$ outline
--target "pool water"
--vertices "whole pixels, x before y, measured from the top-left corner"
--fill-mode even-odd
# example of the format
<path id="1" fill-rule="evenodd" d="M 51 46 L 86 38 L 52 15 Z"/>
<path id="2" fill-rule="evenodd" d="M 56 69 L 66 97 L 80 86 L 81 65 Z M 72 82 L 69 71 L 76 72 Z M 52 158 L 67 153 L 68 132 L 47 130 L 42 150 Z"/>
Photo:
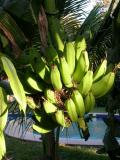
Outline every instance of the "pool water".
<path id="1" fill-rule="evenodd" d="M 89 121 L 88 124 L 89 131 L 90 135 L 90 139 L 102 139 L 104 135 L 106 127 L 106 125 L 101 118 L 93 118 L 92 121 Z M 76 139 L 80 139 L 81 137 L 78 129 L 76 125 L 77 124 L 73 124 L 69 129 L 61 129 L 60 137 L 64 138 L 67 137 Z"/>
<path id="2" fill-rule="evenodd" d="M 95 117 L 91 119 L 88 123 L 88 126 L 90 135 L 89 139 L 86 141 L 81 137 L 78 129 L 75 123 L 70 127 L 67 129 L 61 127 L 60 136 L 60 143 L 65 144 L 70 144 L 94 145 L 103 145 L 102 139 L 103 139 L 105 132 L 106 127 L 107 127 L 103 120 L 106 116 L 107 115 L 103 115 L 99 114 L 101 115 L 95 115 Z M 23 125 L 21 128 L 20 124 L 21 124 L 19 120 L 17 120 L 17 115 L 12 116 L 11 114 L 8 121 L 9 121 L 7 128 L 6 126 L 6 128 L 5 133 L 10 136 L 23 139 L 26 140 L 33 141 L 37 141 L 37 142 L 41 141 L 41 135 L 38 133 L 32 130 L 31 116 L 30 118 L 30 115 L 27 119 L 26 125 Z M 27 130 L 26 128 L 27 125 Z M 29 128 L 28 126 L 29 124 Z"/>

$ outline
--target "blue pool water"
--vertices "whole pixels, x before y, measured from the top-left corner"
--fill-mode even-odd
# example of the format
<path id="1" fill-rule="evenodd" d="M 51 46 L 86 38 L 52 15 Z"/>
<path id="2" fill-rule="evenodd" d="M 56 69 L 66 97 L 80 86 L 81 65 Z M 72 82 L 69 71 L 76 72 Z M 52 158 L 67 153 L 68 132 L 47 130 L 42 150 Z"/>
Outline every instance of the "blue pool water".
<path id="1" fill-rule="evenodd" d="M 106 125 L 103 121 L 102 118 L 93 118 L 91 122 L 90 120 L 88 123 L 88 126 L 90 134 L 90 138 L 93 139 L 102 139 L 104 135 L 106 127 Z M 73 124 L 69 129 L 65 129 L 63 130 L 61 129 L 60 137 L 64 138 L 65 137 L 73 138 L 76 139 L 80 139 L 81 137 L 78 129 L 76 125 L 77 124 Z"/>
<path id="2" fill-rule="evenodd" d="M 86 141 L 82 138 L 81 137 L 78 129 L 76 125 L 76 124 L 71 125 L 71 127 L 67 129 L 63 128 L 61 128 L 60 137 L 61 140 L 64 140 L 61 142 L 65 143 L 74 144 L 81 144 L 82 141 L 82 144 L 102 145 L 102 140 L 104 136 L 106 127 L 107 127 L 103 120 L 106 116 L 105 114 L 102 115 L 96 114 L 94 118 L 92 118 L 92 120 L 88 122 L 88 124 L 90 135 L 89 140 L 85 142 Z M 34 131 L 32 129 L 31 125 L 28 126 L 30 126 L 26 133 L 24 135 L 23 132 L 25 130 L 25 126 L 23 124 L 23 128 L 21 130 L 19 123 L 20 125 L 19 121 L 16 121 L 15 126 L 13 120 L 16 119 L 17 119 L 18 115 L 9 115 L 9 120 L 7 121 L 11 122 L 10 125 L 8 125 L 6 132 L 9 136 L 14 136 L 12 137 L 20 138 L 28 140 L 39 141 L 41 136 L 41 135 Z M 28 117 L 27 121 L 28 125 L 31 120 L 31 116 L 28 116 Z M 14 127 L 11 127 L 12 126 Z"/>

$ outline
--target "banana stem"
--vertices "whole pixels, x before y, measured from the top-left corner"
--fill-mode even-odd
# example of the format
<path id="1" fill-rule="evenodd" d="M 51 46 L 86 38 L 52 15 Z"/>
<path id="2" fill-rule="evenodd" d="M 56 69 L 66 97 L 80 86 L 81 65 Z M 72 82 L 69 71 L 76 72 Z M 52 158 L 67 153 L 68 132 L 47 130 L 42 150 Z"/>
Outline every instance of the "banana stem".
<path id="1" fill-rule="evenodd" d="M 58 13 L 58 9 L 57 11 L 56 6 L 55 0 L 44 0 L 44 4 L 46 12 L 50 14 L 54 14 Z"/>

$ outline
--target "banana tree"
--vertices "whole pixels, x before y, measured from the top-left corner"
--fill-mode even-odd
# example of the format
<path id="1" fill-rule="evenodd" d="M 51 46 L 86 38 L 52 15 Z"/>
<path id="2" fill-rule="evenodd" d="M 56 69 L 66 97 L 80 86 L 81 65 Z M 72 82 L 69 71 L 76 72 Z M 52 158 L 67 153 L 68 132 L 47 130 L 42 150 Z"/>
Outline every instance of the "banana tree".
<path id="1" fill-rule="evenodd" d="M 70 12 L 73 6 L 73 13 L 76 7 L 76 15 L 80 5 L 84 5 L 89 1 L 72 1 L 68 0 L 61 4 L 60 0 L 28 1 L 1 1 L 0 20 L 0 24 L 1 32 L 0 36 L 1 40 L 1 52 L 0 56 L 1 74 L 8 78 L 10 86 L 18 104 L 20 110 L 26 117 L 26 105 L 32 110 L 34 122 L 33 129 L 42 134 L 44 151 L 45 158 L 50 158 L 54 160 L 58 158 L 56 144 L 55 130 L 60 127 L 67 128 L 74 122 L 78 124 L 78 127 L 81 131 L 86 141 L 89 136 L 88 127 L 84 116 L 93 109 L 95 105 L 95 99 L 103 96 L 110 90 L 114 83 L 115 73 L 112 69 L 107 71 L 107 61 L 105 58 L 97 67 L 97 69 L 93 67 L 89 53 L 91 43 L 102 21 L 101 17 L 105 15 L 100 15 L 99 7 L 95 7 L 84 23 L 81 25 L 76 16 L 71 16 Z M 6 151 L 5 149 L 5 143 L 3 133 L 5 127 L 8 111 L 5 93 L 3 88 L 1 85 L 1 95 L 0 118 L 1 123 L 0 126 L 1 135 L 0 144 L 4 147 L 0 147 L 0 160 L 4 157 Z M 65 21 L 66 17 L 68 21 L 73 21 L 73 27 L 75 31 L 73 32 L 66 27 Z M 66 7 L 66 11 L 62 9 Z"/>

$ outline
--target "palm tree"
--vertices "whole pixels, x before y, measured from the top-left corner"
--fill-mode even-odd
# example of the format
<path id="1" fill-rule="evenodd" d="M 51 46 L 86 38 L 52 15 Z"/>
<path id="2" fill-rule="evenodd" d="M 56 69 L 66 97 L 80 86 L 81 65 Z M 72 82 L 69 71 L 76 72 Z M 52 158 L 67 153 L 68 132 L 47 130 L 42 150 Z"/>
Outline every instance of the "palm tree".
<path id="1" fill-rule="evenodd" d="M 92 11 L 88 14 L 82 9 L 88 5 L 89 0 L 65 0 L 61 2 L 60 0 L 43 0 L 45 1 L 39 0 L 30 1 L 26 0 L 16 1 L 12 1 L 7 0 L 3 1 L 1 0 L 0 3 L 1 6 L 0 11 L 0 30 L 1 28 L 0 37 L 0 48 L 2 53 L 0 54 L 1 68 L 1 73 L 2 77 L 6 78 L 6 74 L 10 82 L 10 86 L 15 97 L 19 105 L 19 108 L 22 113 L 26 114 L 26 103 L 33 113 L 33 118 L 35 122 L 33 128 L 43 134 L 43 144 L 45 157 L 54 160 L 58 159 L 57 150 L 57 146 L 55 138 L 55 128 L 58 128 L 58 134 L 59 130 L 60 124 L 56 123 L 51 116 L 52 115 L 47 114 L 43 108 L 43 103 L 45 99 L 44 94 L 46 88 L 52 88 L 48 75 L 49 75 L 49 67 L 53 61 L 56 63 L 57 59 L 54 60 L 56 53 L 61 54 L 63 53 L 64 45 L 65 41 L 74 41 L 80 36 L 85 36 L 87 43 L 87 50 L 90 54 L 91 59 L 98 61 L 98 57 L 103 57 L 106 55 L 101 53 L 105 53 L 111 46 L 112 42 L 111 33 L 112 35 L 112 20 L 110 16 L 112 12 L 115 17 L 114 24 L 113 36 L 116 35 L 116 27 L 119 28 L 119 26 L 117 22 L 119 17 L 119 2 L 117 6 L 113 11 L 113 5 L 116 1 L 112 1 L 109 9 L 106 13 L 101 12 L 101 6 L 95 6 Z M 3 121 L 3 127 L 1 124 L 1 144 L 5 146 L 3 136 L 3 131 L 5 127 L 8 110 L 6 103 L 6 99 L 2 98 L 3 108 L 0 105 L 0 120 Z M 55 92 L 59 101 L 60 106 L 63 107 L 63 103 L 60 96 L 65 96 L 61 94 L 66 94 L 68 97 L 70 92 L 66 91 L 61 93 Z M 48 73 L 46 80 L 43 74 L 37 75 L 38 70 L 38 66 L 35 65 L 39 62 L 41 64 L 39 67 L 45 70 L 45 73 Z M 1 160 L 5 153 L 5 147 L 4 147 L 2 151 L 0 149 Z M 115 36 L 115 46 L 114 48 L 118 47 L 119 37 L 118 37 L 117 40 Z M 1 97 L 4 97 L 3 85 L 1 85 Z M 67 124 L 72 122 L 67 117 Z M 52 52 L 48 51 L 49 47 L 52 47 Z M 104 48 L 102 46 L 104 42 Z M 51 55 L 47 54 L 51 52 Z"/>

